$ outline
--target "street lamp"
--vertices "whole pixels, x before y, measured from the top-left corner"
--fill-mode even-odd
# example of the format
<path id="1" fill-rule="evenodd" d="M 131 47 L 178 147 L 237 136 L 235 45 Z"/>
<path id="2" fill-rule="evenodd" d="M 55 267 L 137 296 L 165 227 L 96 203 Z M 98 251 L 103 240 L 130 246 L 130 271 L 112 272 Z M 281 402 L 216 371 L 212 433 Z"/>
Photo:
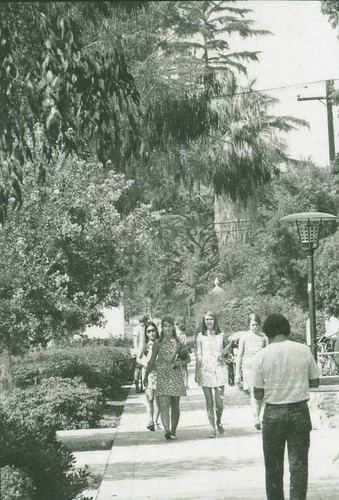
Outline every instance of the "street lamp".
<path id="1" fill-rule="evenodd" d="M 334 221 L 338 218 L 331 214 L 316 212 L 305 212 L 301 213 L 295 213 L 281 218 L 280 220 L 286 222 L 295 222 L 297 227 L 298 232 L 302 248 L 306 250 L 309 258 L 308 275 L 308 288 L 307 286 L 309 305 L 310 332 L 311 338 L 311 350 L 316 361 L 317 361 L 316 325 L 315 302 L 314 279 L 314 264 L 313 259 L 314 251 L 318 246 L 321 226 L 323 222 L 330 221 Z"/>

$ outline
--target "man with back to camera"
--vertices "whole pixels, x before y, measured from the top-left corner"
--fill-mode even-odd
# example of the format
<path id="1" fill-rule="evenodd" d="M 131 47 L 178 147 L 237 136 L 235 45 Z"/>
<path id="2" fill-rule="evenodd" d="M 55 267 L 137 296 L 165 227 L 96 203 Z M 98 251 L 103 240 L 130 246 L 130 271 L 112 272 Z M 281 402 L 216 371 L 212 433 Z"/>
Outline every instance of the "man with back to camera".
<path id="1" fill-rule="evenodd" d="M 281 314 L 272 314 L 266 318 L 262 328 L 269 340 L 269 345 L 254 357 L 253 379 L 254 393 L 256 399 L 264 399 L 266 404 L 263 419 L 263 444 L 266 478 L 266 492 L 268 500 L 284 500 L 283 485 L 285 443 L 287 442 L 290 474 L 290 500 L 306 500 L 308 473 L 308 456 L 310 441 L 311 421 L 307 402 L 309 398 L 309 387 L 318 387 L 320 372 L 310 350 L 306 345 L 295 342 L 289 340 L 290 330 L 290 325 L 287 319 Z"/>

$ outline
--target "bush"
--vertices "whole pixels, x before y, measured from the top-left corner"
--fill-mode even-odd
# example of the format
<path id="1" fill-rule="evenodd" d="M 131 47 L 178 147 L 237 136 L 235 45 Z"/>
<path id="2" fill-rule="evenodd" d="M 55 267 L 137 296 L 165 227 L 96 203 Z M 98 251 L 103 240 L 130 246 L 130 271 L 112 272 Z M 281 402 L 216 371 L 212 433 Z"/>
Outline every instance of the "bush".
<path id="1" fill-rule="evenodd" d="M 42 352 L 31 354 L 21 359 L 17 359 L 13 366 L 13 372 L 17 387 L 27 387 L 43 379 L 51 377 L 58 377 L 69 378 L 80 377 L 86 383 L 89 388 L 100 388 L 106 397 L 115 397 L 120 391 L 122 386 L 133 380 L 133 361 L 130 355 L 129 349 L 120 347 L 108 346 L 93 346 L 91 347 L 77 347 L 65 349 L 56 349 L 52 348 Z"/>
<path id="2" fill-rule="evenodd" d="M 16 499 L 21 500 L 33 500 L 35 492 L 35 487 L 32 478 L 24 471 L 13 466 L 8 466 L 8 465 L 1 468 L 0 472 L 1 476 L 1 482 L 0 486 L 1 498 L 3 500 L 12 500 Z"/>
<path id="3" fill-rule="evenodd" d="M 75 347 L 81 347 L 90 346 L 95 347 L 99 346 L 122 347 L 129 348 L 133 347 L 133 342 L 132 338 L 123 338 L 119 337 L 115 338 L 114 337 L 106 338 L 90 338 L 86 336 L 83 336 L 72 340 L 72 345 Z"/>
<path id="4" fill-rule="evenodd" d="M 29 413 L 36 421 L 56 430 L 66 429 L 89 428 L 96 427 L 103 415 L 104 403 L 104 399 L 102 393 L 97 389 L 90 389 L 79 378 L 71 379 L 52 377 L 42 383 L 24 390 L 18 389 L 7 395 L 3 402 L 3 407 L 7 413 L 20 419 L 22 415 Z"/>
<path id="5" fill-rule="evenodd" d="M 16 409 L 13 411 L 12 405 L 6 405 L 5 397 L 2 397 L 0 403 L 0 468 L 10 467 L 7 471 L 7 482 L 9 489 L 18 475 L 13 468 L 19 469 L 25 472 L 28 476 L 20 475 L 20 484 L 26 483 L 26 493 L 31 495 L 32 500 L 73 500 L 87 485 L 88 472 L 86 468 L 74 469 L 75 457 L 57 441 L 55 430 L 49 426 L 49 420 L 37 419 L 35 414 L 28 411 L 21 412 Z"/>

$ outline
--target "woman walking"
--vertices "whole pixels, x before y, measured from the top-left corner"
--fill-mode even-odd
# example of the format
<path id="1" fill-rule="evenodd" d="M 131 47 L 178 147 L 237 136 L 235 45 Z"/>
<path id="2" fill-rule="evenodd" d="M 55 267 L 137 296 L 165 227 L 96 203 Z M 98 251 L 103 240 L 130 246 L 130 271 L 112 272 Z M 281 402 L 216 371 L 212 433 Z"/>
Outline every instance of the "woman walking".
<path id="1" fill-rule="evenodd" d="M 149 376 L 153 369 L 156 362 L 157 370 L 157 375 L 156 394 L 159 398 L 162 423 L 165 431 L 165 438 L 168 440 L 177 439 L 176 432 L 180 416 L 180 397 L 186 395 L 186 391 L 181 367 L 187 365 L 190 361 L 190 357 L 187 351 L 186 359 L 181 359 L 180 352 L 184 347 L 180 342 L 176 335 L 174 321 L 171 317 L 167 316 L 162 319 L 160 339 L 154 341 L 151 358 L 147 366 L 144 379 L 144 383 L 147 388 L 149 381 Z"/>
<path id="2" fill-rule="evenodd" d="M 223 435 L 224 431 L 221 422 L 224 400 L 224 387 L 227 383 L 228 374 L 226 365 L 223 356 L 223 350 L 227 342 L 225 335 L 221 332 L 216 315 L 213 312 L 209 311 L 203 314 L 201 332 L 198 333 L 196 339 L 196 371 L 195 380 L 202 388 L 205 396 L 207 413 L 211 429 L 210 437 L 216 437 L 216 432 Z"/>
<path id="3" fill-rule="evenodd" d="M 253 411 L 254 421 L 255 426 L 259 431 L 261 428 L 260 413 L 262 404 L 262 400 L 255 399 L 254 395 L 252 379 L 252 373 L 253 359 L 256 353 L 266 346 L 267 342 L 266 337 L 260 331 L 261 320 L 258 314 L 252 313 L 248 315 L 249 330 L 242 335 L 240 339 L 236 365 L 236 375 L 235 380 L 236 384 L 240 384 L 242 372 L 243 390 L 249 392 L 252 411 Z"/>
<path id="4" fill-rule="evenodd" d="M 159 427 L 158 421 L 160 414 L 159 398 L 155 395 L 157 376 L 156 369 L 154 369 L 149 373 L 148 380 L 148 385 L 145 390 L 146 402 L 146 411 L 148 418 L 148 422 L 147 429 L 151 431 L 155 431 L 155 427 Z M 158 329 L 154 322 L 148 321 L 146 325 L 144 342 L 140 345 L 140 350 L 137 356 L 137 361 L 142 367 L 142 378 L 144 378 L 147 365 L 151 357 L 154 343 L 159 337 Z"/>

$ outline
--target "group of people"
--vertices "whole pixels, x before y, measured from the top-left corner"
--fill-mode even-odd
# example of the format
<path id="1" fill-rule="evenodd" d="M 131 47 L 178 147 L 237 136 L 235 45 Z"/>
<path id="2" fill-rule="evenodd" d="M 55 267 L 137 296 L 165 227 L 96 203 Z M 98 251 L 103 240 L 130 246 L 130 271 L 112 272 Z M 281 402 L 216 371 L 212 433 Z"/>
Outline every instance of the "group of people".
<path id="1" fill-rule="evenodd" d="M 178 425 L 180 414 L 179 402 L 181 397 L 185 395 L 188 381 L 187 374 L 187 366 L 190 361 L 189 346 L 186 345 L 186 337 L 170 316 L 165 316 L 161 322 L 160 332 L 155 322 L 145 317 L 139 318 L 139 323 L 143 326 L 142 335 L 135 335 L 136 361 L 136 367 L 134 375 L 137 392 L 144 391 L 146 398 L 146 411 L 148 418 L 147 430 L 154 431 L 161 426 L 158 421 L 160 414 L 166 440 L 176 439 L 176 430 Z M 139 382 L 140 370 L 141 372 L 141 381 Z"/>
<path id="2" fill-rule="evenodd" d="M 238 341 L 235 374 L 235 383 L 242 383 L 243 389 L 249 393 L 255 427 L 259 430 L 262 425 L 263 446 L 266 476 L 266 490 L 268 500 L 283 500 L 284 451 L 287 442 L 290 471 L 290 500 L 301 500 L 306 499 L 308 471 L 308 455 L 310 440 L 311 422 L 307 402 L 309 398 L 309 388 L 319 386 L 320 371 L 308 346 L 289 340 L 290 324 L 282 314 L 273 314 L 267 317 L 261 329 L 261 318 L 253 312 L 249 316 L 249 329 L 228 336 L 221 331 L 216 315 L 210 310 L 203 315 L 200 331 L 196 336 L 196 361 L 195 380 L 202 388 L 205 398 L 211 438 L 224 433 L 222 422 L 225 387 L 228 383 L 227 361 L 233 344 Z M 143 384 L 145 388 L 149 423 L 147 428 L 154 431 L 160 414 L 166 440 L 177 439 L 176 432 L 180 416 L 180 398 L 187 393 L 182 369 L 191 361 L 190 351 L 179 338 L 172 317 L 165 317 L 161 322 L 160 332 L 153 321 L 147 321 L 136 359 L 143 367 Z M 264 411 L 261 419 L 262 407 Z"/>
<path id="3" fill-rule="evenodd" d="M 136 368 L 134 376 L 137 392 L 145 392 L 146 400 L 146 411 L 148 419 L 147 429 L 152 431 L 160 427 L 159 422 L 160 414 L 166 439 L 176 439 L 176 433 L 180 412 L 179 406 L 180 398 L 185 395 L 188 384 L 187 364 L 191 361 L 189 346 L 179 324 L 170 317 L 163 318 L 160 331 L 155 322 L 144 316 L 139 319 L 140 326 L 135 329 Z M 225 433 L 221 422 L 223 410 L 225 386 L 227 386 L 229 377 L 228 359 L 235 341 L 238 346 L 235 380 L 238 385 L 242 384 L 244 390 L 249 392 L 255 427 L 261 429 L 260 414 L 262 403 L 255 399 L 251 379 L 252 360 L 255 354 L 267 344 L 266 338 L 260 330 L 260 317 L 253 313 L 249 315 L 249 331 L 236 332 L 229 337 L 221 331 L 216 315 L 211 311 L 207 311 L 203 316 L 200 330 L 196 337 L 196 360 L 195 381 L 202 387 L 205 398 L 211 437 Z"/>

